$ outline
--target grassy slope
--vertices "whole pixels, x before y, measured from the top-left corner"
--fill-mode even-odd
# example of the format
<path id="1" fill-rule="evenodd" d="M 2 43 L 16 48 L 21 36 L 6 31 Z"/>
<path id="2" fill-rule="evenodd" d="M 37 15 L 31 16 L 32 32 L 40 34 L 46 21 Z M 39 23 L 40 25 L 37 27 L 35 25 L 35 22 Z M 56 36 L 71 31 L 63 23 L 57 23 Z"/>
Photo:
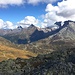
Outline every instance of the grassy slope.
<path id="1" fill-rule="evenodd" d="M 29 59 L 31 57 L 35 57 L 37 55 L 29 51 L 16 49 L 8 46 L 2 45 L 0 43 L 0 61 L 11 59 L 22 58 Z"/>
<path id="2" fill-rule="evenodd" d="M 40 55 L 35 58 L 32 58 L 27 60 L 23 59 L 9 60 L 1 62 L 0 63 L 0 75 L 75 75 L 75 48 L 71 48 L 73 49 L 69 49 L 65 50 L 67 49 L 62 50 L 58 51 L 60 50 L 44 55 Z"/>

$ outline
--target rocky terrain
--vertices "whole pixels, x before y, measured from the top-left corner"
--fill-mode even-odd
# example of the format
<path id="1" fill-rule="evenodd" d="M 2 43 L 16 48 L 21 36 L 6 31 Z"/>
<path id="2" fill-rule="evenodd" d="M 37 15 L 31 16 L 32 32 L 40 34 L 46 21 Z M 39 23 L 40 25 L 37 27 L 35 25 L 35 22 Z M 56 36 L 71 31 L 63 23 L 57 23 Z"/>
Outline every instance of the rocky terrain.
<path id="1" fill-rule="evenodd" d="M 6 60 L 11 59 L 15 59 L 19 57 L 19 58 L 23 58 L 28 59 L 32 57 L 36 57 L 38 55 L 30 51 L 26 50 L 19 49 L 18 45 L 14 44 L 8 40 L 2 37 L 0 37 L 0 62 Z"/>
<path id="2" fill-rule="evenodd" d="M 56 33 L 54 37 L 58 37 L 58 39 L 62 40 L 66 40 L 70 41 L 71 40 L 75 40 L 75 22 L 73 21 L 65 21 L 63 25 L 63 27 L 57 34 Z"/>
<path id="3" fill-rule="evenodd" d="M 60 39 L 66 40 L 64 39 L 69 39 L 73 40 L 75 36 L 74 37 L 75 32 L 74 27 L 75 29 L 75 22 L 73 21 L 67 20 L 69 21 L 65 21 L 62 26 L 62 22 L 56 22 L 54 26 L 54 27 L 40 28 L 37 27 L 32 24 L 27 28 L 22 28 L 21 26 L 17 27 L 17 29 L 10 30 L 10 29 L 8 30 L 4 30 L 0 29 L 0 35 L 5 38 L 9 40 L 14 43 L 19 44 L 25 44 L 37 41 L 43 39 L 44 39 L 52 35 L 55 35 L 60 38 L 61 36 L 62 38 Z"/>
<path id="4" fill-rule="evenodd" d="M 50 36 L 40 40 L 40 39 L 37 41 L 26 44 L 24 45 L 23 43 L 21 46 L 21 44 L 18 46 L 24 49 L 22 50 L 26 49 L 35 53 L 44 54 L 52 52 L 58 50 L 64 49 L 71 48 L 75 47 L 75 37 L 74 39 L 75 35 L 75 28 L 74 30 L 75 26 L 75 22 L 73 21 L 66 21 L 62 24 L 64 25 L 61 25 L 61 22 L 56 22 L 56 25 L 60 26 L 59 27 L 59 28 L 49 33 L 53 33 L 53 35 L 50 35 Z"/>
<path id="5" fill-rule="evenodd" d="M 11 30 L 6 30 L 0 29 L 0 62 L 0 75 L 75 75 L 75 22 L 69 20 L 64 22 L 57 22 L 54 24 L 55 26 L 56 27 L 39 28 L 35 26 L 32 24 L 27 28 L 22 28 L 20 25 L 17 29 Z"/>
<path id="6" fill-rule="evenodd" d="M 15 60 L 10 60 L 10 59 L 6 61 L 1 62 L 0 65 L 0 75 L 74 75 L 75 73 L 75 48 L 71 48 L 73 49 L 62 50 L 58 51 L 60 50 L 44 55 L 40 55 L 35 58 L 32 58 L 28 60 L 27 58 L 27 60 L 18 58 Z"/>
<path id="7" fill-rule="evenodd" d="M 11 30 L 7 30 L 3 31 L 2 32 L 0 35 L 5 38 L 9 40 L 14 43 L 19 44 L 25 44 L 37 41 L 41 39 L 43 39 L 55 33 L 56 33 L 55 28 L 54 27 L 50 28 L 39 28 L 35 26 L 32 24 L 27 28 L 22 28 L 21 26 L 16 29 Z M 40 36 L 41 35 L 43 36 Z"/>

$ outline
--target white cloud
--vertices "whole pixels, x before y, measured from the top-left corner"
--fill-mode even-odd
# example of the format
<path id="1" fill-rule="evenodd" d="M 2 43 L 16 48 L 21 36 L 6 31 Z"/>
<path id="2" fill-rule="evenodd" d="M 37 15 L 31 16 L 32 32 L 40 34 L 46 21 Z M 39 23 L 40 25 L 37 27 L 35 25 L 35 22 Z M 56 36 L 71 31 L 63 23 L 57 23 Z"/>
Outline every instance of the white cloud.
<path id="1" fill-rule="evenodd" d="M 4 22 L 1 18 L 0 20 L 0 29 L 12 29 L 16 28 L 16 24 L 15 26 L 12 22 L 8 21 Z"/>
<path id="2" fill-rule="evenodd" d="M 12 29 L 16 28 L 15 24 L 14 26 L 12 22 L 8 21 L 6 21 L 4 26 L 6 26 L 3 28 L 8 29 Z"/>
<path id="3" fill-rule="evenodd" d="M 7 5 L 19 5 L 17 6 L 24 4 L 25 3 L 35 5 L 39 3 L 52 3 L 57 1 L 59 0 L 0 0 L 0 8 L 5 8 L 9 6 Z"/>
<path id="4" fill-rule="evenodd" d="M 0 0 L 0 7 L 7 7 L 9 5 L 18 5 L 18 6 L 23 4 L 25 1 L 26 0 Z"/>
<path id="5" fill-rule="evenodd" d="M 27 3 L 35 5 L 41 2 L 42 3 L 52 3 L 57 1 L 59 0 L 27 0 Z"/>
<path id="6" fill-rule="evenodd" d="M 45 3 L 49 3 L 46 7 L 45 12 L 46 10 L 46 14 L 44 15 L 43 16 L 43 20 L 44 18 L 43 22 L 40 21 L 33 16 L 27 16 L 22 20 L 19 22 L 17 23 L 23 27 L 27 27 L 31 24 L 35 24 L 33 25 L 44 27 L 49 26 L 54 24 L 54 22 L 59 21 L 71 20 L 75 21 L 75 4 L 74 0 L 63 0 L 62 2 L 58 2 L 56 6 L 54 6 L 53 7 L 52 2 L 59 1 L 57 0 L 27 0 L 27 1 L 27 3 L 35 5 L 41 2 Z M 13 5 L 20 5 L 24 3 L 23 1 L 26 1 L 26 0 L 0 0 L 0 6 L 3 5 L 4 6 L 11 5 L 15 4 Z M 13 24 L 11 23 L 13 22 L 6 21 L 5 23 L 1 18 L 0 21 L 0 28 L 15 28 Z"/>
<path id="7" fill-rule="evenodd" d="M 52 4 L 48 4 L 46 7 L 45 12 L 46 10 L 46 14 L 44 16 L 44 21 L 47 21 L 44 23 L 43 21 L 43 25 L 46 25 L 44 26 L 48 25 L 47 26 L 52 25 L 53 25 L 54 22 L 59 21 L 71 20 L 75 21 L 75 4 L 74 0 L 63 0 L 62 2 L 58 2 L 57 6 L 53 6 Z"/>
<path id="8" fill-rule="evenodd" d="M 19 22 L 18 21 L 16 25 L 15 26 L 12 22 L 8 21 L 2 21 L 4 20 L 0 19 L 0 29 L 14 29 L 18 27 L 18 26 L 22 26 L 23 28 L 26 27 L 31 26 L 29 25 L 33 24 L 38 27 L 40 26 L 38 26 L 39 24 L 39 20 L 32 16 L 26 16 L 24 19 Z"/>
<path id="9" fill-rule="evenodd" d="M 24 19 L 17 23 L 19 24 L 19 25 L 23 27 L 27 27 L 32 24 L 37 25 L 38 25 L 39 21 L 39 20 L 32 16 L 26 16 Z"/>
<path id="10" fill-rule="evenodd" d="M 0 20 L 0 29 L 3 28 L 4 24 L 4 22 L 1 18 Z"/>

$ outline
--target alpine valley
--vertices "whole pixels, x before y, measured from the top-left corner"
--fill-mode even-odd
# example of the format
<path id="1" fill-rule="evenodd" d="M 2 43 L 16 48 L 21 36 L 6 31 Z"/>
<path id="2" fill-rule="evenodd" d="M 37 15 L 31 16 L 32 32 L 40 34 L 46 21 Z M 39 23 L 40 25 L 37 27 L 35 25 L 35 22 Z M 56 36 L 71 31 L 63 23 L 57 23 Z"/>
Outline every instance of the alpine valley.
<path id="1" fill-rule="evenodd" d="M 28 27 L 27 28 L 23 28 L 20 26 L 19 26 L 15 29 L 0 29 L 0 75 L 75 75 L 75 22 L 70 20 L 62 22 L 58 22 L 54 23 L 54 26 L 50 26 L 45 28 L 39 28 L 32 24 Z"/>

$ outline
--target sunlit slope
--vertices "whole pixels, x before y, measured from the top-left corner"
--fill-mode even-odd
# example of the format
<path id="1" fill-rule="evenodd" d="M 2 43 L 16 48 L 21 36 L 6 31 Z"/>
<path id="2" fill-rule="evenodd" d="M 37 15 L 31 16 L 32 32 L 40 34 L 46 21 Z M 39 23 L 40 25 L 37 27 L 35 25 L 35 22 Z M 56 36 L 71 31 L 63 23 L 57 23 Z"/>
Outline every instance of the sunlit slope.
<path id="1" fill-rule="evenodd" d="M 22 58 L 29 59 L 31 57 L 36 57 L 37 55 L 29 51 L 16 49 L 14 48 L 3 45 L 0 44 L 0 61 L 11 59 Z"/>

